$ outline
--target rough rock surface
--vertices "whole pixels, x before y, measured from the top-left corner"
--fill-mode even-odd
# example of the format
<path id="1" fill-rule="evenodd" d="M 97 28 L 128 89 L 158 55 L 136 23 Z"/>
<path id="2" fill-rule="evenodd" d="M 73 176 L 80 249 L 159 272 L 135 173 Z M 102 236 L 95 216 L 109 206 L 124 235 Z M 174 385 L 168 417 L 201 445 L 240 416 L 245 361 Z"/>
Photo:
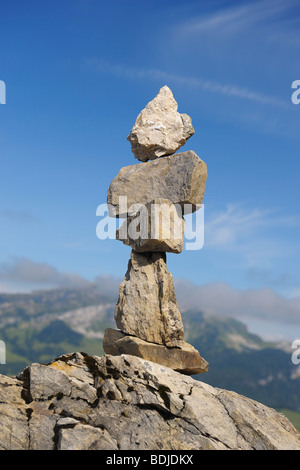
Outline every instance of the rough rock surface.
<path id="1" fill-rule="evenodd" d="M 168 86 L 164 86 L 160 90 L 157 96 L 151 101 L 145 107 L 138 116 L 130 134 L 127 139 L 131 144 L 132 151 L 136 158 L 141 161 L 145 161 L 166 155 L 170 155 L 176 152 L 194 133 L 191 119 L 187 114 L 178 114 L 178 105 L 174 98 L 172 92 Z"/>
<path id="2" fill-rule="evenodd" d="M 118 330 L 110 329 L 106 329 L 103 341 L 103 349 L 107 354 L 116 355 L 127 354 L 136 356 L 171 368 L 179 372 L 189 375 L 203 373 L 208 371 L 208 364 L 206 360 L 202 358 L 197 350 L 191 345 L 183 341 L 180 343 L 180 347 L 167 347 L 163 345 L 147 342 L 133 336 L 127 335 Z"/>
<path id="3" fill-rule="evenodd" d="M 152 201 L 142 206 L 140 211 L 137 215 L 128 217 L 117 231 L 116 238 L 125 244 L 130 246 L 137 252 L 166 252 L 179 253 L 183 250 L 185 221 L 181 214 L 181 208 L 177 207 L 168 200 L 159 198 Z"/>
<path id="4" fill-rule="evenodd" d="M 162 158 L 121 168 L 118 174 L 110 184 L 107 195 L 107 199 L 109 215 L 113 217 L 126 217 L 132 205 L 146 204 L 158 198 L 166 199 L 170 200 L 173 204 L 179 204 L 181 208 L 186 209 L 183 214 L 197 210 L 202 203 L 204 195 L 207 176 L 207 166 L 205 162 L 199 158 L 194 151 L 187 151 Z M 120 197 L 125 197 L 124 207 L 120 207 Z M 186 204 L 193 207 L 185 207 Z"/>
<path id="5" fill-rule="evenodd" d="M 265 450 L 300 450 L 300 435 L 289 421 L 281 414 L 259 403 L 232 392 L 216 388 L 157 364 L 130 355 L 97 357 L 79 353 L 73 353 L 59 358 L 47 365 L 33 363 L 17 379 L 0 375 L 0 449 L 15 450 L 27 449 L 40 450 L 197 450 L 211 449 L 224 450 L 250 449 Z"/>
<path id="6" fill-rule="evenodd" d="M 141 254 L 132 250 L 127 272 L 119 288 L 119 297 L 115 311 L 115 318 L 118 329 L 130 335 L 136 336 L 143 340 L 153 343 L 163 344 L 169 346 L 177 346 L 184 338 L 184 330 L 180 312 L 177 305 L 172 275 L 168 270 L 166 264 L 166 257 L 165 253 L 153 253 L 149 252 Z"/>

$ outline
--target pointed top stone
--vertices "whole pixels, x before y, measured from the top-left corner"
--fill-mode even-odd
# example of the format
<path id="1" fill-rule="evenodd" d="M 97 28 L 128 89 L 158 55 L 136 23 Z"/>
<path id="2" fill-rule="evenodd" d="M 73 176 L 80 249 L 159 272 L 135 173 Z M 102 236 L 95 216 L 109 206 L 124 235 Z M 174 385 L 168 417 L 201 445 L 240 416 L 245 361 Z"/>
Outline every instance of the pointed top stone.
<path id="1" fill-rule="evenodd" d="M 180 114 L 178 111 L 178 105 L 169 86 L 163 86 L 155 98 L 147 104 L 138 116 L 134 125 L 127 139 L 131 144 L 131 148 L 135 158 L 143 162 L 168 155 L 174 154 L 194 133 L 191 118 L 186 114 Z"/>

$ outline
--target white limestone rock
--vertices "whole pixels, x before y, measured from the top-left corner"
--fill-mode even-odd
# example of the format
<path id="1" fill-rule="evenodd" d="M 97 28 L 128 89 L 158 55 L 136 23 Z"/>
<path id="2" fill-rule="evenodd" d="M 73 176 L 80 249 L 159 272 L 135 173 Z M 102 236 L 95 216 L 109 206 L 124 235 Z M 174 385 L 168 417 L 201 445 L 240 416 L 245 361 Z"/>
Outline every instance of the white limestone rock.
<path id="1" fill-rule="evenodd" d="M 184 330 L 180 312 L 178 308 L 173 282 L 173 278 L 166 265 L 166 258 L 165 253 L 137 253 L 132 250 L 127 272 L 119 288 L 119 297 L 115 312 L 115 319 L 118 328 L 124 332 L 146 341 L 173 347 L 180 346 L 184 338 Z"/>
<path id="2" fill-rule="evenodd" d="M 128 217 L 123 223 L 116 233 L 116 238 L 125 244 L 131 246 L 134 251 L 139 252 L 162 252 L 181 253 L 183 249 L 184 237 L 185 221 L 182 215 L 181 208 L 174 205 L 167 199 L 158 198 L 142 206 L 138 214 Z"/>
<path id="3" fill-rule="evenodd" d="M 300 450 L 300 434 L 284 415 L 262 404 L 231 391 L 217 388 L 161 365 L 129 354 L 96 356 L 89 356 L 83 353 L 73 353 L 62 356 L 39 370 L 39 377 L 33 367 L 29 367 L 19 378 L 10 378 L 0 375 L 0 450 L 129 450 L 173 450 Z M 63 370 L 66 375 L 63 380 L 58 376 L 59 381 L 54 388 L 46 369 Z M 94 388 L 96 399 L 91 403 L 80 391 L 86 387 Z M 69 394 L 68 380 L 72 385 L 72 395 Z"/>
<path id="4" fill-rule="evenodd" d="M 198 210 L 201 206 L 204 196 L 207 177 L 207 164 L 193 151 L 187 151 L 162 158 L 121 168 L 118 174 L 111 183 L 108 190 L 107 197 L 108 210 L 111 217 L 117 217 L 126 218 L 128 213 L 135 212 L 132 208 L 136 205 L 145 204 L 152 201 L 157 198 L 168 199 L 171 203 L 180 205 L 182 209 L 182 215 Z"/>
<path id="5" fill-rule="evenodd" d="M 164 86 L 160 90 L 157 96 L 151 101 L 145 107 L 138 116 L 134 125 L 127 139 L 131 144 L 131 148 L 133 153 L 137 159 L 143 162 L 167 155 L 173 155 L 194 133 L 191 118 L 187 115 L 178 113 L 178 105 L 174 97 L 172 92 L 168 86 Z"/>

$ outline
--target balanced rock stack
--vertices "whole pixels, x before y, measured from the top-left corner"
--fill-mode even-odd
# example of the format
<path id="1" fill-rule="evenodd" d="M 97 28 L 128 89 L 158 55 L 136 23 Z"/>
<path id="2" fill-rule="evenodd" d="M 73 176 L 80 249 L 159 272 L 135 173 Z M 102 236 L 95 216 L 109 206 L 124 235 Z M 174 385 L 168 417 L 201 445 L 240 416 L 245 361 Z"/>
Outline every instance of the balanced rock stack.
<path id="1" fill-rule="evenodd" d="M 167 366 L 177 371 L 187 374 L 196 374 L 208 371 L 208 364 L 192 346 L 184 341 L 184 330 L 181 316 L 176 299 L 172 276 L 166 267 L 166 252 L 180 253 L 183 248 L 185 222 L 183 216 L 200 208 L 203 200 L 207 175 L 207 165 L 192 151 L 174 154 L 194 133 L 191 118 L 185 114 L 179 114 L 177 104 L 170 89 L 165 85 L 153 100 L 141 111 L 128 138 L 135 156 L 141 163 L 122 168 L 110 185 L 107 197 L 109 216 L 126 219 L 117 231 L 116 238 L 132 248 L 128 269 L 124 279 L 119 288 L 119 298 L 116 306 L 115 317 L 118 330 L 106 329 L 103 341 L 104 352 L 111 355 L 129 354 Z"/>

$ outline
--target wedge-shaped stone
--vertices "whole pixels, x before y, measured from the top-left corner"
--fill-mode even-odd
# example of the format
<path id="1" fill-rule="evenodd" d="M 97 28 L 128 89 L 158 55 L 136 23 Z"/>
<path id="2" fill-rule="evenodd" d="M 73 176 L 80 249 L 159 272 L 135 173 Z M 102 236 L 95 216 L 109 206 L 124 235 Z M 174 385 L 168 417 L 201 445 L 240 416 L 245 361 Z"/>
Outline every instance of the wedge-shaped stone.
<path id="1" fill-rule="evenodd" d="M 132 250 L 127 272 L 124 279 L 119 288 L 119 297 L 115 312 L 115 319 L 118 328 L 128 334 L 136 336 L 146 341 L 171 346 L 177 346 L 184 339 L 184 334 L 183 325 L 180 312 L 178 308 L 175 293 L 172 276 L 167 269 L 165 253 L 153 253 L 149 252 L 141 254 Z"/>
<path id="2" fill-rule="evenodd" d="M 130 134 L 127 139 L 131 144 L 132 152 L 138 160 L 143 161 L 173 154 L 194 134 L 191 118 L 187 115 L 178 113 L 178 105 L 169 87 L 164 85 L 160 90 L 157 96 L 145 106 L 137 118 L 134 126 Z"/>
<path id="3" fill-rule="evenodd" d="M 126 217 L 128 213 L 135 213 L 139 205 L 148 203 L 158 198 L 166 199 L 170 200 L 173 204 L 179 204 L 183 211 L 183 215 L 197 210 L 202 203 L 204 195 L 207 176 L 207 167 L 204 161 L 199 158 L 193 150 L 139 164 L 123 167 L 111 183 L 108 190 L 107 199 L 109 215 L 113 217 Z"/>
<path id="4" fill-rule="evenodd" d="M 139 357 L 162 365 L 188 375 L 203 373 L 208 371 L 208 364 L 206 360 L 202 358 L 197 350 L 192 346 L 186 342 L 182 341 L 178 347 L 169 347 L 144 341 L 139 338 L 125 334 L 118 330 L 110 329 L 106 329 L 103 341 L 103 347 L 106 354 L 116 355 L 127 354 Z"/>
<path id="5" fill-rule="evenodd" d="M 181 206 L 177 207 L 168 200 L 159 198 L 145 205 L 141 206 L 139 213 L 134 216 L 128 217 L 117 231 L 116 238 L 120 240 L 125 244 L 131 246 L 137 252 L 165 252 L 180 253 L 183 248 L 185 222 L 182 216 Z"/>

